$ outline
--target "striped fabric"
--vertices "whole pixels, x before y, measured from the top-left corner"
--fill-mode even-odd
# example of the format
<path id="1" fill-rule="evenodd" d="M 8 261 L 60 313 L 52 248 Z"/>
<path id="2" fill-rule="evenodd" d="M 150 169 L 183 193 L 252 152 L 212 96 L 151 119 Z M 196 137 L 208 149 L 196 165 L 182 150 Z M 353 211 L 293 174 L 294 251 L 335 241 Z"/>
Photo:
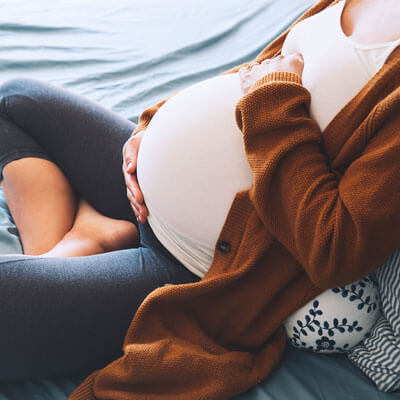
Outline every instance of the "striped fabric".
<path id="1" fill-rule="evenodd" d="M 382 316 L 378 319 L 369 336 L 347 353 L 348 358 L 364 372 L 376 385 L 379 390 L 386 392 L 392 392 L 400 389 L 400 248 L 394 252 L 376 272 L 376 277 L 378 284 L 382 307 Z"/>
<path id="2" fill-rule="evenodd" d="M 400 247 L 392 254 L 382 267 L 377 270 L 375 274 L 378 282 L 380 295 L 382 303 L 383 313 L 392 328 L 394 334 L 400 339 Z"/>

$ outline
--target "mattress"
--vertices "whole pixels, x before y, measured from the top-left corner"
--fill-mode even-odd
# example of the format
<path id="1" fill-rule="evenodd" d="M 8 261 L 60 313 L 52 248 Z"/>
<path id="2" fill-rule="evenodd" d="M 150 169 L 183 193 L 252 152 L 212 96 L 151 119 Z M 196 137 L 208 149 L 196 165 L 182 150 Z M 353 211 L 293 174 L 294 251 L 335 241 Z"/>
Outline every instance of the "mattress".
<path id="1" fill-rule="evenodd" d="M 15 0 L 0 3 L 0 32 L 2 39 L 0 50 L 0 82 L 20 76 L 39 78 L 60 85 L 99 102 L 136 123 L 142 110 L 178 90 L 252 59 L 272 40 L 313 4 L 313 0 L 190 0 L 186 1 L 164 0 L 58 0 L 56 4 L 51 0 L 38 0 L 33 2 Z M 379 392 L 366 376 L 343 355 L 331 355 L 315 354 L 288 347 L 279 366 L 268 379 L 235 399 L 242 400 L 372 400 L 400 399 L 400 393 L 387 394 Z M 63 376 L 21 381 L 0 383 L 0 400 L 64 400 L 91 371 L 86 374 Z M 7 208 L 3 195 L 0 190 L 0 253 L 12 253 L 21 251 L 18 235 Z"/>

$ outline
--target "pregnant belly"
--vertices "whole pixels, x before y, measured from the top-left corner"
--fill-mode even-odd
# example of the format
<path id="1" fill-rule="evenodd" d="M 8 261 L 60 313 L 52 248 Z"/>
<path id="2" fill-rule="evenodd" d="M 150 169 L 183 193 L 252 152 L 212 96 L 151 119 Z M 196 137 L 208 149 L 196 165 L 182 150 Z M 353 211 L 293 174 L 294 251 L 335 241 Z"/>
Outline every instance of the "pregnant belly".
<path id="1" fill-rule="evenodd" d="M 164 227 L 168 226 L 181 237 L 190 238 L 191 242 L 213 249 L 220 233 L 236 192 L 250 188 L 252 181 L 252 173 L 245 154 L 242 134 L 235 121 L 235 104 L 243 96 L 239 84 L 238 74 L 232 74 L 207 79 L 185 89 L 167 101 L 155 114 L 145 132 L 138 155 L 137 176 L 149 213 L 148 221 L 151 227 L 155 217 L 162 222 Z"/>

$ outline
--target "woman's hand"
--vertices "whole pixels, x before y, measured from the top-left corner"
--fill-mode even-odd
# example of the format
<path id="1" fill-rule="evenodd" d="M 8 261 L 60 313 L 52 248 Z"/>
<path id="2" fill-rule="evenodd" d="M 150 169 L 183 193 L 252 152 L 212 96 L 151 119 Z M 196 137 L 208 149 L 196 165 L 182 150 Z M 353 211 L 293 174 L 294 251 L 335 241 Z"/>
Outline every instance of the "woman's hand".
<path id="1" fill-rule="evenodd" d="M 271 59 L 267 59 L 261 62 L 261 64 L 256 62 L 249 66 L 240 68 L 238 72 L 240 80 L 240 86 L 244 94 L 245 92 L 246 94 L 254 83 L 265 75 L 271 72 L 293 72 L 298 74 L 301 79 L 304 65 L 303 56 L 299 53 L 294 53 L 284 56 L 280 55 Z"/>
<path id="2" fill-rule="evenodd" d="M 144 199 L 138 183 L 136 175 L 137 157 L 140 145 L 144 132 L 143 130 L 130 138 L 128 140 L 123 147 L 123 164 L 122 168 L 127 188 L 127 196 L 138 222 L 145 223 L 147 215 L 149 214 L 147 208 L 144 204 Z"/>

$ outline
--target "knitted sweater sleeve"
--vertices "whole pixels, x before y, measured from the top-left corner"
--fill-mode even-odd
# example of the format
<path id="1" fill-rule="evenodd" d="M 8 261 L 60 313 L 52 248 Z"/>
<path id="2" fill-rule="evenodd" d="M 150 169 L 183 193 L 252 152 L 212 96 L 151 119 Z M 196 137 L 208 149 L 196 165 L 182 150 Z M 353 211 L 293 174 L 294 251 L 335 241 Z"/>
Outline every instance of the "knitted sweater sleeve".
<path id="1" fill-rule="evenodd" d="M 274 237 L 283 244 L 304 269 L 315 286 L 325 289 L 347 284 L 371 273 L 382 264 L 400 244 L 400 123 L 399 100 L 396 107 L 381 107 L 373 114 L 374 118 L 379 114 L 380 122 L 370 121 L 360 134 L 366 141 L 366 145 L 341 176 L 331 170 L 327 155 L 321 150 L 322 135 L 318 125 L 309 115 L 310 93 L 301 83 L 301 79 L 297 74 L 286 72 L 272 72 L 257 81 L 236 105 L 236 121 L 243 134 L 245 150 L 253 175 L 254 182 L 249 193 L 252 202 L 261 221 Z M 388 115 L 383 119 L 383 108 Z"/>

